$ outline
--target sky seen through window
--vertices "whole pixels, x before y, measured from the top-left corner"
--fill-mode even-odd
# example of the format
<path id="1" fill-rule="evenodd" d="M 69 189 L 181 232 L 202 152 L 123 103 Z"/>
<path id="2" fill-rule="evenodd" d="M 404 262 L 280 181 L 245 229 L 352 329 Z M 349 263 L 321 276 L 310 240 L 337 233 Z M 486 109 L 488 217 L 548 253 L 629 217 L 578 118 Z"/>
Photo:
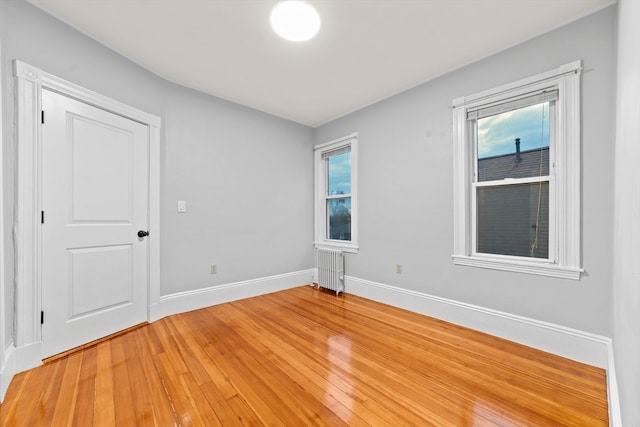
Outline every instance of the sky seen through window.
<path id="1" fill-rule="evenodd" d="M 351 194 L 351 151 L 337 155 L 328 157 L 328 172 L 327 176 L 328 182 L 328 195 L 347 194 Z"/>
<path id="2" fill-rule="evenodd" d="M 526 151 L 549 146 L 549 101 L 534 105 L 483 118 L 477 120 L 478 144 L 478 159 L 515 153 L 515 139 L 520 137 L 520 151 Z"/>

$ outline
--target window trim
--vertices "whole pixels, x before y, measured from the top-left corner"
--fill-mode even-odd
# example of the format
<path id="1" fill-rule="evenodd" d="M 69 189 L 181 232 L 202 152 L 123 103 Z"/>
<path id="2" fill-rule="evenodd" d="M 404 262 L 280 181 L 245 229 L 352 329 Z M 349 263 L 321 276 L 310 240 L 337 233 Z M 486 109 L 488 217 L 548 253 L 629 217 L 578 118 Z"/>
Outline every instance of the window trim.
<path id="1" fill-rule="evenodd" d="M 452 105 L 453 114 L 454 228 L 454 244 L 452 257 L 454 264 L 500 270 L 579 280 L 582 272 L 581 263 L 581 175 L 580 86 L 582 62 L 578 60 L 552 70 L 472 95 L 454 99 Z M 549 241 L 549 246 L 554 245 L 555 259 L 541 260 L 531 258 L 476 253 L 473 245 L 475 240 L 473 235 L 475 215 L 472 202 L 474 163 L 473 131 L 467 117 L 468 112 L 522 97 L 528 93 L 555 88 L 559 91 L 555 107 L 557 116 L 553 152 L 555 159 L 555 191 L 550 191 L 550 203 L 555 203 L 555 212 L 550 214 L 550 226 L 555 226 L 555 241 Z"/>
<path id="2" fill-rule="evenodd" d="M 325 143 L 319 144 L 314 147 L 314 158 L 315 178 L 314 182 L 315 192 L 314 202 L 315 206 L 315 230 L 314 247 L 320 249 L 333 249 L 341 250 L 345 252 L 357 253 L 359 249 L 358 244 L 357 175 L 358 141 L 357 132 Z M 326 174 L 326 159 L 323 159 L 323 154 L 338 150 L 350 145 L 351 157 L 351 241 L 341 241 L 328 239 L 326 223 L 328 219 L 325 198 L 327 189 Z"/>

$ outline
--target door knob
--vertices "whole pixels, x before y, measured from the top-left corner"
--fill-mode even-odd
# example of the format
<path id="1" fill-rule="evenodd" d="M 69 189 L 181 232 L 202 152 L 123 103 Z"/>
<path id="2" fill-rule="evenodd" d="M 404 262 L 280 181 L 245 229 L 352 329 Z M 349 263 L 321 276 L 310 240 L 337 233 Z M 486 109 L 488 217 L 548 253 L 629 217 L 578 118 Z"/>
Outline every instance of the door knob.
<path id="1" fill-rule="evenodd" d="M 149 233 L 148 231 L 140 230 L 137 232 L 137 236 L 140 238 L 143 238 L 149 235 Z"/>

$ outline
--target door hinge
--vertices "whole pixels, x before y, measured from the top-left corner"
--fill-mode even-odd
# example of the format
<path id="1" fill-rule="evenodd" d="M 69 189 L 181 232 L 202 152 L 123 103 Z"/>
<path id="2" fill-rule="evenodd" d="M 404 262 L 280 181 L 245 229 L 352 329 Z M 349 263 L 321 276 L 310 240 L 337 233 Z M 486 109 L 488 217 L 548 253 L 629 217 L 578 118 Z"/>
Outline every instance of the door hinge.
<path id="1" fill-rule="evenodd" d="M 43 109 L 41 112 L 41 123 L 44 124 L 45 122 L 45 113 Z"/>
<path id="2" fill-rule="evenodd" d="M 44 211 L 41 211 L 41 224 L 44 224 L 45 220 L 45 215 Z"/>
<path id="3" fill-rule="evenodd" d="M 44 323 L 44 311 L 41 311 L 41 318 L 40 316 L 41 325 L 45 324 Z"/>

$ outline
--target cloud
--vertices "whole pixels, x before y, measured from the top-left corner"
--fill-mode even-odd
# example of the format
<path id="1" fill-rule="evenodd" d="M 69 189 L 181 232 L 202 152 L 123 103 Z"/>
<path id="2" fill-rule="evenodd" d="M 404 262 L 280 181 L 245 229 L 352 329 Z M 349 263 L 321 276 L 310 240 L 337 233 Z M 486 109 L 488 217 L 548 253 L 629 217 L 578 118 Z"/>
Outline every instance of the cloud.
<path id="1" fill-rule="evenodd" d="M 478 157 L 482 158 L 507 154 L 515 152 L 515 139 L 520 137 L 521 143 L 520 149 L 524 151 L 538 148 L 549 145 L 549 114 L 548 103 L 543 103 L 479 119 L 477 123 L 478 141 Z"/>

